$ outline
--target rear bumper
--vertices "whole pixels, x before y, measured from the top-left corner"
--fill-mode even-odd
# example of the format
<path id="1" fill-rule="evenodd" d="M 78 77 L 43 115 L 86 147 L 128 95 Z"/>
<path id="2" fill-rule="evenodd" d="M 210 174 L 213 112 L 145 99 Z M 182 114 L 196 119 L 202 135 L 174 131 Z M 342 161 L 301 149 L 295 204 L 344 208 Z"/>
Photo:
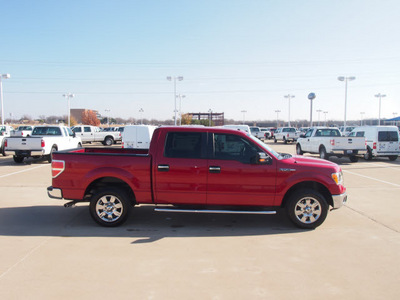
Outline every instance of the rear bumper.
<path id="1" fill-rule="evenodd" d="M 344 194 L 336 195 L 332 195 L 333 203 L 333 209 L 337 209 L 346 204 L 347 200 L 347 193 L 342 193 Z"/>
<path id="2" fill-rule="evenodd" d="M 43 156 L 44 154 L 44 150 L 12 150 L 8 149 L 5 151 L 6 155 L 11 155 L 27 157 L 36 156 Z"/>
<path id="3" fill-rule="evenodd" d="M 367 151 L 366 149 L 346 150 L 348 149 L 336 149 L 334 150 L 330 150 L 332 151 L 328 153 L 331 155 L 341 155 L 346 156 L 361 155 L 365 154 Z"/>
<path id="4" fill-rule="evenodd" d="M 47 188 L 47 193 L 50 198 L 55 199 L 61 200 L 63 199 L 62 190 L 58 188 L 54 188 L 51 186 Z"/>

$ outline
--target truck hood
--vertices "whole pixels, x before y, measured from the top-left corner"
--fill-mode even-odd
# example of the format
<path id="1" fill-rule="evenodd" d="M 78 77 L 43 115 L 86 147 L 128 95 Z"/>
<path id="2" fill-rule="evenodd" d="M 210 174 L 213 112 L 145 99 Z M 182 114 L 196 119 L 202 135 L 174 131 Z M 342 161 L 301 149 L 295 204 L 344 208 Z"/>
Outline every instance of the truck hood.
<path id="1" fill-rule="evenodd" d="M 312 157 L 308 157 L 297 155 L 292 156 L 292 157 L 282 160 L 282 162 L 286 162 L 290 164 L 292 163 L 306 167 L 315 167 L 332 169 L 336 170 L 340 170 L 340 168 L 336 163 L 326 160 L 318 158 Z"/>

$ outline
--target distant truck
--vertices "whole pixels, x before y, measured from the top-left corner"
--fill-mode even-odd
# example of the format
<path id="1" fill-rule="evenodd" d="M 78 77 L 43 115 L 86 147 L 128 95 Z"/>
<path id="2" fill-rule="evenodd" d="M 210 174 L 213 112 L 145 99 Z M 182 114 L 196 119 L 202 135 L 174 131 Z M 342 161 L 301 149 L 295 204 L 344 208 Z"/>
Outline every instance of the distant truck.
<path id="1" fill-rule="evenodd" d="M 396 126 L 362 126 L 360 127 L 356 127 L 349 135 L 349 137 L 364 137 L 366 141 L 367 149 L 364 155 L 364 159 L 368 160 L 372 160 L 373 157 L 387 157 L 390 161 L 395 161 L 400 154 L 400 144 L 399 131 Z"/>
<path id="2" fill-rule="evenodd" d="M 348 137 L 342 136 L 338 128 L 332 127 L 314 127 L 316 128 L 311 128 L 304 134 L 303 134 L 298 138 L 296 146 L 296 152 L 299 156 L 305 153 L 314 153 L 319 154 L 321 159 L 327 159 L 331 156 L 341 157 L 348 156 L 351 162 L 358 162 L 358 155 L 363 155 L 366 151 L 365 138 L 361 137 Z"/>
<path id="3" fill-rule="evenodd" d="M 19 126 L 16 130 L 11 131 L 11 136 L 15 136 L 24 137 L 29 136 L 32 132 L 34 128 L 33 126 L 25 125 L 21 125 L 23 126 Z"/>
<path id="4" fill-rule="evenodd" d="M 149 125 L 128 125 L 124 127 L 124 131 L 122 134 L 122 148 L 143 149 L 149 149 L 152 136 L 154 131 L 158 127 Z"/>
<path id="5" fill-rule="evenodd" d="M 37 126 L 33 129 L 32 134 L 28 137 L 11 136 L 6 138 L 4 144 L 6 154 L 11 154 L 16 163 L 22 163 L 25 158 L 32 157 L 37 158 L 46 157 L 50 163 L 52 160 L 52 152 L 82 147 L 81 139 L 75 136 L 75 135 L 69 127 L 52 125 L 54 126 Z"/>
<path id="6" fill-rule="evenodd" d="M 11 126 L 7 125 L 2 125 L 4 126 L 0 126 L 0 153 L 4 156 L 6 155 L 5 150 L 4 144 L 5 140 L 5 138 L 10 136 L 12 131 L 15 129 Z"/>
<path id="7" fill-rule="evenodd" d="M 118 141 L 122 140 L 121 132 L 117 131 L 102 131 L 99 127 L 87 125 L 80 125 L 72 127 L 72 131 L 76 134 L 76 136 L 81 138 L 83 144 L 84 143 L 100 142 L 106 146 L 110 146 Z"/>
<path id="8" fill-rule="evenodd" d="M 274 143 L 277 143 L 278 141 L 282 141 L 286 144 L 289 142 L 296 142 L 299 136 L 299 134 L 296 129 L 297 128 L 291 127 L 279 127 L 274 133 Z"/>
<path id="9" fill-rule="evenodd" d="M 309 229 L 315 228 L 323 223 L 330 208 L 340 208 L 347 200 L 346 189 L 343 184 L 343 175 L 340 166 L 332 162 L 314 158 L 278 153 L 256 138 L 240 130 L 210 127 L 178 127 L 159 127 L 154 131 L 149 149 L 93 148 L 86 148 L 55 152 L 53 156 L 52 169 L 52 185 L 47 189 L 49 197 L 61 200 L 70 200 L 63 206 L 70 207 L 79 202 L 89 202 L 90 215 L 98 224 L 109 227 L 121 225 L 127 218 L 131 207 L 138 205 L 153 205 L 157 212 L 196 213 L 231 213 L 254 214 L 273 214 L 281 208 L 285 208 L 290 220 L 299 227 Z"/>

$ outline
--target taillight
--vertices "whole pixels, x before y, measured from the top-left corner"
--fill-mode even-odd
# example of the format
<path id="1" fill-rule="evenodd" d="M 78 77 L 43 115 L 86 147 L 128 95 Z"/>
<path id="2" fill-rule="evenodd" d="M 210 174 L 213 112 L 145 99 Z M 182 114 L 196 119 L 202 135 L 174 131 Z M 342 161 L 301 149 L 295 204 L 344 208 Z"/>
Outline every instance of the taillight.
<path id="1" fill-rule="evenodd" d="M 8 144 L 8 140 L 6 139 L 5 138 L 4 144 L 4 148 L 6 148 Z"/>
<path id="2" fill-rule="evenodd" d="M 330 143 L 333 147 L 335 144 L 335 139 L 331 139 L 330 142 Z"/>
<path id="3" fill-rule="evenodd" d="M 65 169 L 65 162 L 60 160 L 53 160 L 51 165 L 52 169 L 52 178 L 55 178 L 61 174 Z"/>
<path id="4" fill-rule="evenodd" d="M 124 148 L 124 142 L 121 142 L 122 148 Z"/>
<path id="5" fill-rule="evenodd" d="M 287 135 L 288 139 L 289 137 L 289 132 Z"/>
<path id="6" fill-rule="evenodd" d="M 373 144 L 373 149 L 377 149 L 377 145 L 375 141 Z"/>
<path id="7" fill-rule="evenodd" d="M 44 148 L 45 146 L 45 142 L 43 138 L 41 141 L 41 147 Z"/>

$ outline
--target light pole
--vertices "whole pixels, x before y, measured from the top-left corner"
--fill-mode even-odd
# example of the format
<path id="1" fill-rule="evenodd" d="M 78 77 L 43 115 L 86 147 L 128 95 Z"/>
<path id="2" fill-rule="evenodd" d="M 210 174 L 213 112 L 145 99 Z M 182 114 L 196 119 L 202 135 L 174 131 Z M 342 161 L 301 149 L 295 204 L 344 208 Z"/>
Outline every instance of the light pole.
<path id="1" fill-rule="evenodd" d="M 109 115 L 110 109 L 105 109 L 105 111 L 107 114 L 107 125 L 109 128 Z"/>
<path id="2" fill-rule="evenodd" d="M 288 94 L 288 95 L 283 96 L 288 99 L 288 106 L 289 104 L 288 108 L 289 106 L 288 117 L 288 125 L 290 128 L 290 100 L 296 96 L 292 95 Z"/>
<path id="3" fill-rule="evenodd" d="M 174 120 L 174 124 L 176 127 L 177 123 L 177 116 L 176 99 L 176 80 L 181 81 L 183 80 L 183 76 L 174 77 L 170 76 L 167 76 L 167 80 L 172 81 L 173 79 L 174 85 L 174 108 L 175 106 L 174 113 L 175 115 Z"/>
<path id="4" fill-rule="evenodd" d="M 379 93 L 380 94 L 376 94 L 375 97 L 379 98 L 379 112 L 378 125 L 380 125 L 381 117 L 381 98 L 387 97 L 386 96 L 386 95 Z"/>
<path id="5" fill-rule="evenodd" d="M 143 115 L 144 111 L 142 107 L 141 109 L 140 107 L 139 112 L 141 116 L 141 125 L 143 125 Z"/>
<path id="6" fill-rule="evenodd" d="M 323 112 L 325 116 L 325 122 L 324 126 L 327 126 L 327 116 L 326 118 L 328 111 L 323 111 Z"/>
<path id="7" fill-rule="evenodd" d="M 245 110 L 240 111 L 243 113 L 243 126 L 245 123 L 245 113 L 247 113 L 247 111 Z"/>
<path id="8" fill-rule="evenodd" d="M 181 127 L 182 123 L 181 125 L 182 121 L 181 123 L 182 118 L 182 114 L 181 107 L 182 98 L 184 98 L 187 96 L 179 94 L 175 97 L 179 98 L 180 102 L 179 101 L 179 106 L 180 120 L 179 124 Z"/>
<path id="9" fill-rule="evenodd" d="M 340 81 L 345 81 L 345 102 L 344 119 L 344 133 L 346 129 L 347 111 L 347 86 L 348 81 L 351 81 L 356 79 L 356 77 L 352 76 L 347 77 L 343 76 L 339 76 L 338 79 Z"/>
<path id="10" fill-rule="evenodd" d="M 365 112 L 360 112 L 361 117 L 360 126 L 364 125 L 363 124 L 363 114 L 364 116 Z"/>
<path id="11" fill-rule="evenodd" d="M 310 93 L 308 96 L 309 101 L 310 99 L 310 127 L 314 126 L 313 125 L 312 119 L 312 115 L 313 109 L 312 110 L 313 104 L 312 106 L 313 102 L 313 101 L 316 97 L 315 93 Z"/>
<path id="12" fill-rule="evenodd" d="M 70 99 L 74 97 L 74 94 L 68 93 L 64 94 L 63 93 L 63 97 L 67 98 L 68 104 L 68 127 L 70 127 Z"/>
<path id="13" fill-rule="evenodd" d="M 212 109 L 210 109 L 208 110 L 209 114 L 209 126 L 211 126 L 212 114 Z"/>
<path id="14" fill-rule="evenodd" d="M 393 112 L 393 118 L 396 118 L 397 114 L 397 112 Z M 393 125 L 396 125 L 396 121 L 395 122 L 394 120 Z"/>
<path id="15" fill-rule="evenodd" d="M 317 113 L 318 111 L 318 126 L 320 126 L 320 113 L 323 111 L 319 109 L 320 110 L 316 110 Z"/>
<path id="16" fill-rule="evenodd" d="M 2 79 L 8 79 L 10 78 L 10 74 L 1 74 L 0 77 L 0 92 L 1 108 L 1 113 L 2 125 L 4 125 L 4 111 L 3 96 L 2 83 Z"/>
<path id="17" fill-rule="evenodd" d="M 278 121 L 279 117 L 279 113 L 282 111 L 279 110 L 275 110 L 275 112 L 277 115 L 277 120 L 276 118 L 277 122 L 277 129 L 279 126 Z"/>

